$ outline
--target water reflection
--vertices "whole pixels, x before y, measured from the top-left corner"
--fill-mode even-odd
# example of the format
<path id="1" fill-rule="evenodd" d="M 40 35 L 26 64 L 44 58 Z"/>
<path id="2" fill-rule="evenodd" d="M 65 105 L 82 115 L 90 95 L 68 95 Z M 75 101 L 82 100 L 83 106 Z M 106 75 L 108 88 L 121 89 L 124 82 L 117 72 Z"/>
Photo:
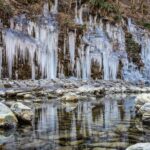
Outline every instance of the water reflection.
<path id="1" fill-rule="evenodd" d="M 11 149 L 13 145 L 13 150 L 24 149 L 42 149 L 46 150 L 53 149 L 51 150 L 74 149 L 86 149 L 103 148 L 110 149 L 123 150 L 128 146 L 134 143 L 141 142 L 145 141 L 145 137 L 149 135 L 145 135 L 144 131 L 140 131 L 137 127 L 139 126 L 135 120 L 134 107 L 134 97 L 121 97 L 115 98 L 107 96 L 106 98 L 89 101 L 81 101 L 77 103 L 73 104 L 58 102 L 55 101 L 50 103 L 46 102 L 41 105 L 41 107 L 35 110 L 35 121 L 33 127 L 27 127 L 23 126 L 18 128 L 13 135 L 13 141 L 1 143 L 4 149 Z M 73 109 L 67 109 L 70 105 Z M 1 141 L 1 135 L 0 138 Z"/>

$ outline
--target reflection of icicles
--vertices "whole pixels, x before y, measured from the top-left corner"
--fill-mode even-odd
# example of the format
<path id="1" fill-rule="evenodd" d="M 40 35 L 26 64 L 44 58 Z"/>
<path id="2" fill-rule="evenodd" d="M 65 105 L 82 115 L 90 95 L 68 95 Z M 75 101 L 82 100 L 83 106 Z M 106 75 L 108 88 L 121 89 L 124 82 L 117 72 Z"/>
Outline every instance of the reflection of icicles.
<path id="1" fill-rule="evenodd" d="M 104 118 L 104 122 L 105 128 L 111 128 L 115 123 L 115 121 L 120 121 L 119 112 L 118 108 L 117 101 L 113 100 L 106 100 L 104 101 L 105 105 L 105 107 L 104 116 L 105 114 Z"/>
<path id="2" fill-rule="evenodd" d="M 70 137 L 74 140 L 76 140 L 77 136 L 77 131 L 76 124 L 76 120 L 75 113 L 73 113 L 72 116 L 73 116 L 72 119 L 71 130 Z"/>
<path id="3" fill-rule="evenodd" d="M 79 107 L 78 105 L 78 119 L 81 115 L 82 123 L 81 130 L 82 134 L 86 136 L 88 134 L 89 137 L 92 133 L 92 125 L 93 121 L 92 116 L 92 111 L 91 104 L 89 102 L 85 102 L 80 104 L 82 105 Z M 82 110 L 81 112 L 81 108 L 82 106 Z"/>
<path id="4" fill-rule="evenodd" d="M 42 132 L 50 132 L 54 134 L 52 135 L 57 135 L 58 133 L 58 121 L 57 110 L 57 106 L 56 108 L 53 104 L 49 105 L 43 104 L 43 106 L 42 110 L 40 114 L 40 117 L 38 123 L 38 130 Z"/>

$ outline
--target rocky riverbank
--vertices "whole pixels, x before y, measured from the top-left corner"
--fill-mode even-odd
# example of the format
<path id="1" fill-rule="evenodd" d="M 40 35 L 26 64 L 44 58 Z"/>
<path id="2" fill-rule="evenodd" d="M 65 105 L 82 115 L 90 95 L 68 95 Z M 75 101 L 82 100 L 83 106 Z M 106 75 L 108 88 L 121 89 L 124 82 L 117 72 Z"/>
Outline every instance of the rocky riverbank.
<path id="1" fill-rule="evenodd" d="M 114 94 L 121 94 L 125 93 L 129 94 L 134 93 L 138 94 L 143 93 L 149 93 L 150 91 L 150 87 L 148 87 L 140 85 L 134 85 L 128 82 L 123 81 L 119 80 L 115 81 L 106 81 L 102 80 L 92 81 L 87 81 L 72 79 L 58 79 L 54 80 L 1 80 L 0 83 L 0 98 L 3 103 L 10 107 L 19 120 L 22 119 L 20 120 L 26 121 L 31 123 L 33 114 L 32 109 L 22 104 L 21 102 L 38 103 L 43 103 L 43 97 L 49 100 L 54 100 L 55 98 L 55 101 L 61 100 L 68 109 L 73 109 L 78 101 L 81 100 L 92 100 L 97 98 L 98 97 L 104 97 L 105 95 Z M 67 103 L 65 102 L 69 102 L 69 104 Z"/>
<path id="2" fill-rule="evenodd" d="M 66 94 L 67 93 L 73 93 L 79 95 L 85 95 L 104 96 L 105 94 L 120 93 L 149 93 L 150 91 L 150 87 L 140 84 L 142 85 L 134 85 L 128 82 L 122 81 L 123 80 L 109 81 L 99 80 L 93 81 L 95 80 L 87 81 L 72 79 L 57 79 L 55 80 L 1 80 L 0 83 L 0 97 L 2 101 L 4 97 L 5 98 L 15 98 L 22 99 L 20 98 L 31 99 L 35 99 L 35 97 L 46 96 L 44 97 L 52 98 L 56 98 L 54 97 L 60 98 Z"/>

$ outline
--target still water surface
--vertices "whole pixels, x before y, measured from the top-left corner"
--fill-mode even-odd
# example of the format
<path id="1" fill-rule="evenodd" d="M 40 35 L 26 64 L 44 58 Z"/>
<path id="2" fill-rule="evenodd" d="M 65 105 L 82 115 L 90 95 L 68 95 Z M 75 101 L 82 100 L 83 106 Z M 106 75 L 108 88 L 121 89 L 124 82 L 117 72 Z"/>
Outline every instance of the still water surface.
<path id="1" fill-rule="evenodd" d="M 59 101 L 46 101 L 41 104 L 36 105 L 35 113 L 35 117 L 33 121 L 33 126 L 27 126 L 23 125 L 19 127 L 15 130 L 7 131 L 0 130 L 0 149 L 5 150 L 18 150 L 22 149 L 29 150 L 124 150 L 130 145 L 140 142 L 150 142 L 150 134 L 147 129 L 142 132 L 141 123 L 135 118 L 134 101 L 134 96 L 130 96 L 126 97 L 115 95 L 117 96 L 106 96 L 105 98 L 94 100 L 79 101 L 78 103 L 63 103 Z"/>

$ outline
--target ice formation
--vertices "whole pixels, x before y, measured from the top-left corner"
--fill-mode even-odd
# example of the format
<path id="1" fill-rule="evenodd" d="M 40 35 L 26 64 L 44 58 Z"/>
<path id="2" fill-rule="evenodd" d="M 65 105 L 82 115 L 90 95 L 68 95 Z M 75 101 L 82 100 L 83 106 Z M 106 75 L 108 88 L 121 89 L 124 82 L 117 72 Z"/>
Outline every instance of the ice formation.
<path id="1" fill-rule="evenodd" d="M 40 77 L 44 78 L 45 77 L 49 79 L 53 79 L 56 78 L 57 70 L 57 64 L 58 34 L 58 30 L 56 30 L 56 23 L 51 16 L 44 17 L 40 17 L 38 22 L 35 22 L 29 21 L 24 17 L 26 16 L 22 16 L 14 19 L 15 20 L 11 19 L 11 29 L 6 30 L 3 36 L 3 40 L 5 44 L 6 48 L 6 59 L 8 64 L 9 76 L 11 79 L 12 75 L 12 69 L 16 58 L 16 61 L 19 55 L 20 59 L 24 60 L 28 59 L 30 65 L 32 69 L 32 79 L 36 79 L 36 74 L 35 65 L 37 61 L 37 63 L 39 68 L 42 76 Z M 48 16 L 48 13 L 44 14 Z"/>
<path id="2" fill-rule="evenodd" d="M 147 31 L 139 27 L 129 18 L 128 21 L 128 30 L 132 35 L 132 36 L 136 43 L 137 42 L 140 46 L 141 44 L 141 58 L 144 64 L 144 68 L 143 69 L 139 71 L 136 68 L 136 72 L 138 72 L 138 76 L 137 74 L 136 77 L 142 80 L 149 80 L 150 78 L 150 33 Z"/>
<path id="3" fill-rule="evenodd" d="M 125 33 L 121 25 L 113 25 L 107 21 L 103 23 L 103 20 L 97 16 L 89 15 L 89 19 L 86 18 L 83 22 L 84 6 L 81 5 L 81 1 L 79 0 L 76 1 L 75 12 L 75 23 L 81 26 L 86 24 L 86 29 L 82 35 L 78 35 L 78 30 L 74 29 L 67 30 L 67 34 L 64 33 L 64 39 L 62 39 L 62 47 L 58 47 L 59 37 L 59 33 L 58 24 L 55 18 L 55 14 L 58 10 L 58 0 L 55 0 L 54 4 L 50 10 L 49 4 L 45 3 L 43 10 L 43 14 L 34 21 L 27 19 L 25 15 L 21 15 L 21 16 L 10 19 L 10 29 L 6 29 L 3 33 L 3 49 L 0 48 L 0 75 L 3 69 L 2 64 L 3 55 L 6 56 L 6 60 L 8 69 L 9 77 L 12 78 L 14 69 L 14 65 L 17 65 L 17 63 L 23 63 L 27 62 L 30 66 L 32 74 L 31 75 L 31 79 L 36 79 L 40 74 L 40 78 L 54 79 L 58 77 L 63 79 L 66 75 L 66 71 L 71 76 L 75 77 L 79 79 L 90 79 L 93 75 L 93 65 L 99 66 L 97 71 L 102 79 L 107 80 L 115 80 L 118 78 L 118 74 L 121 73 L 123 79 L 130 81 L 145 80 L 150 80 L 150 37 L 149 33 L 145 30 L 140 28 L 133 23 L 130 18 L 128 21 L 128 30 L 132 35 L 134 40 L 141 45 L 141 58 L 144 64 L 144 68 L 142 70 L 138 70 L 137 66 L 131 62 L 128 61 L 125 42 Z M 119 68 L 120 63 L 123 64 L 123 68 Z"/>

